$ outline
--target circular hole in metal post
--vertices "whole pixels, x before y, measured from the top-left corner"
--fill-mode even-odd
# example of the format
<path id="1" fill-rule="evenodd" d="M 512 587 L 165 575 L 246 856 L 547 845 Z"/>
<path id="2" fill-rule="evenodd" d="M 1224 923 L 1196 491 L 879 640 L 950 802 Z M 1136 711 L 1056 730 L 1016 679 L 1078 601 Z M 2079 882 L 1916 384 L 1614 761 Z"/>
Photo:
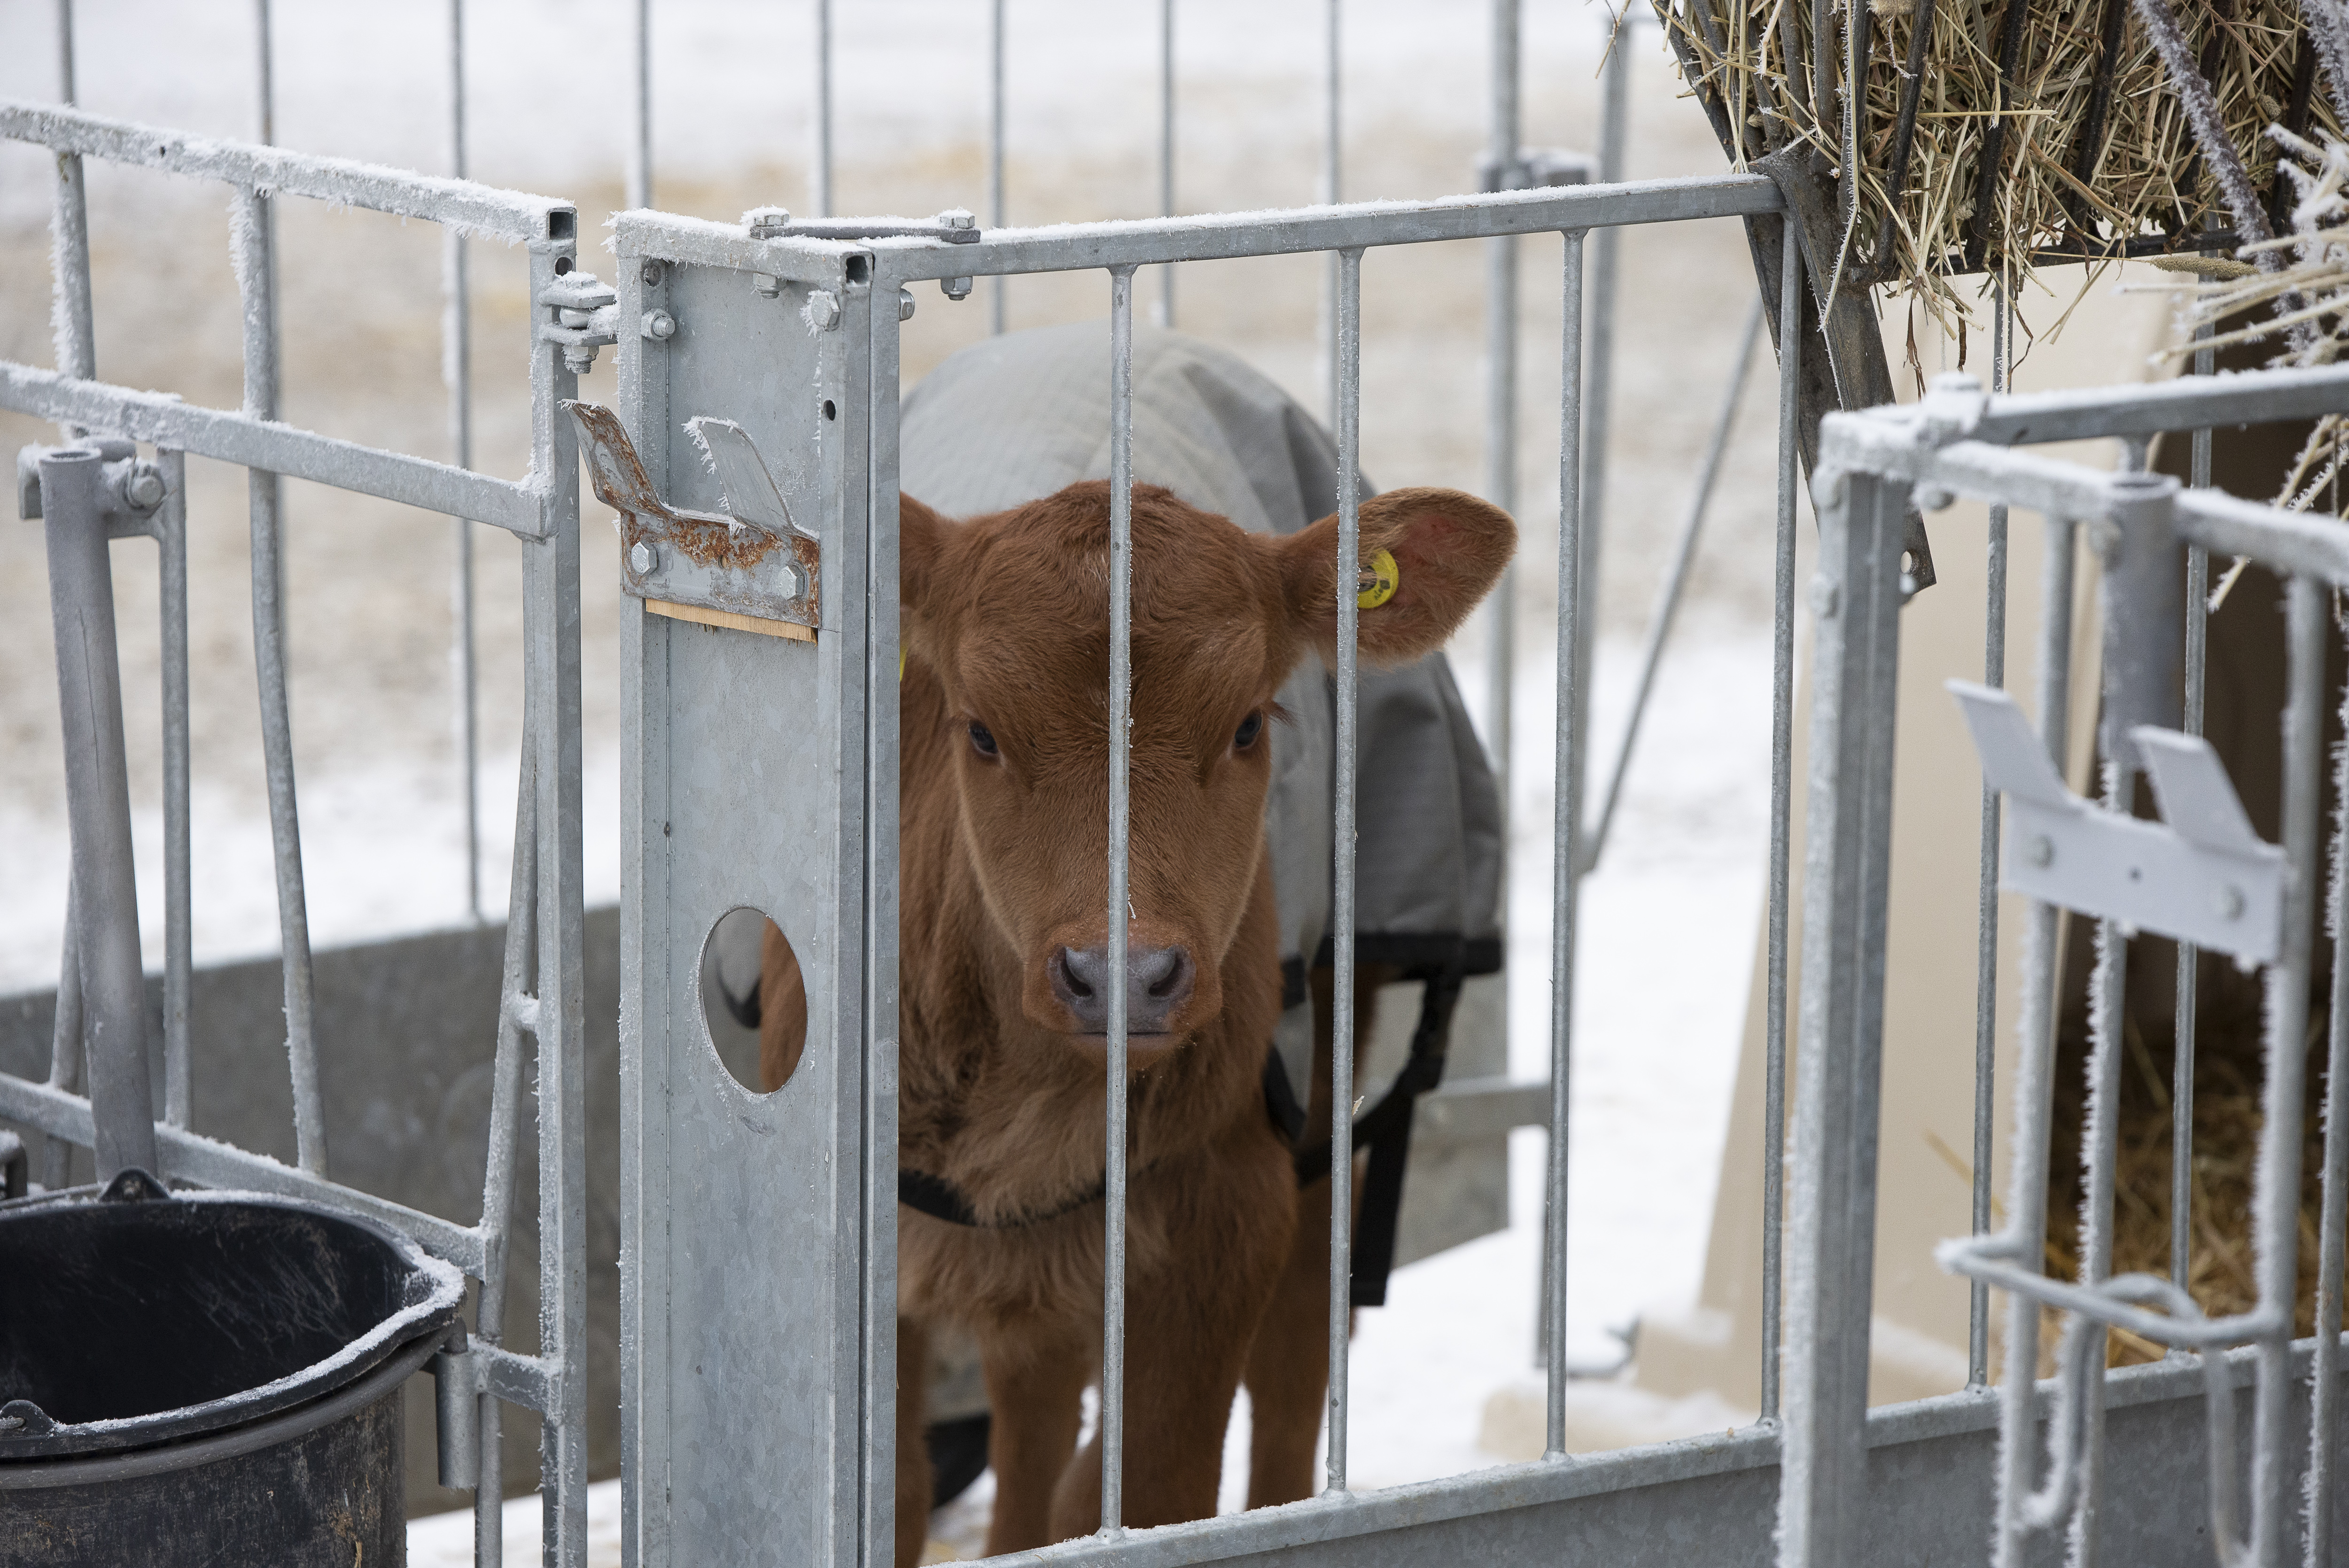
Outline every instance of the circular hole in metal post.
<path id="1" fill-rule="evenodd" d="M 772 1093 L 791 1078 L 802 1055 L 808 1025 L 807 990 L 797 955 L 778 924 L 755 907 L 737 907 L 718 917 L 701 945 L 698 990 L 706 1033 L 715 1055 L 731 1078 L 752 1094 Z"/>
<path id="2" fill-rule="evenodd" d="M 575 263 L 573 258 L 566 256 L 559 256 L 554 263 L 554 271 L 557 276 L 566 275 L 573 271 Z"/>
<path id="3" fill-rule="evenodd" d="M 823 401 L 822 407 L 823 416 L 827 421 L 836 419 L 837 412 L 834 401 L 827 398 Z"/>

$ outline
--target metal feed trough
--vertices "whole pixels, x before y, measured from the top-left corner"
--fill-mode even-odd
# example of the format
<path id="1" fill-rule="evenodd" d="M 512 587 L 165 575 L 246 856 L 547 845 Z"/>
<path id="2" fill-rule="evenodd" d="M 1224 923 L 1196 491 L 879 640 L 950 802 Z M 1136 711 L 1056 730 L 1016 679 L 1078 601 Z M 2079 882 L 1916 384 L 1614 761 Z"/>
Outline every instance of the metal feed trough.
<path id="1" fill-rule="evenodd" d="M 501 1399 L 544 1414 L 549 1561 L 585 1561 L 585 1353 L 577 441 L 559 409 L 597 342 L 618 341 L 620 423 L 646 482 L 599 465 L 648 518 L 730 517 L 796 542 L 729 580 L 631 561 L 631 596 L 684 609 L 623 616 L 623 1412 L 626 1551 L 630 1562 L 885 1562 L 892 1550 L 898 325 L 924 283 L 1090 269 L 1104 273 L 1112 323 L 1112 494 L 1129 480 L 1127 359 L 1135 270 L 1144 265 L 1326 251 L 1333 256 L 1334 421 L 1350 476 L 1359 440 L 1360 264 L 1370 249 L 1426 241 L 1564 235 L 1552 1078 L 1545 1315 L 1552 1346 L 1564 1343 L 1565 1170 L 1578 876 L 1588 868 L 1586 241 L 1623 224 L 1773 214 L 1776 188 L 1748 175 L 1030 231 L 882 232 L 837 219 L 817 233 L 714 224 L 643 211 L 623 214 L 616 297 L 566 283 L 576 219 L 567 204 L 54 111 L 0 107 L 0 132 L 60 156 L 59 285 L 78 344 L 57 372 L 0 366 L 0 405 L 155 449 L 167 553 L 177 548 L 178 455 L 191 452 L 254 469 L 255 542 L 274 536 L 274 474 L 499 524 L 523 541 L 530 704 L 482 1223 L 461 1227 L 329 1181 L 299 995 L 305 952 L 274 571 L 255 549 L 255 589 L 301 1152 L 295 1167 L 187 1132 L 185 1011 L 167 1006 L 165 1113 L 154 1130 L 163 1172 L 191 1182 L 325 1196 L 404 1231 L 484 1283 L 471 1356 L 443 1362 L 445 1460 L 478 1473 L 484 1561 L 494 1561 L 500 1495 L 494 1438 Z M 1989 397 L 1946 387 L 1918 407 L 1828 420 L 1819 493 L 1816 634 L 1783 1391 L 1764 1357 L 1764 1420 L 1718 1438 L 1588 1457 L 1564 1455 L 1564 1357 L 1548 1367 L 1548 1458 L 1441 1481 L 1355 1493 L 1349 1487 L 1343 1308 L 1332 1315 L 1329 1491 L 1316 1501 L 1135 1535 L 1120 1530 L 1112 1483 L 1100 1535 L 1037 1553 L 1038 1562 L 2054 1560 L 2067 1525 L 2109 1561 L 2163 1560 L 2248 1532 L 2247 1561 L 2323 1560 L 2337 1520 L 2336 1425 L 2349 987 L 2336 985 L 2328 1075 L 2323 1288 L 2315 1341 L 2291 1343 L 2298 1055 L 2272 1052 L 2261 1205 L 2261 1305 L 2247 1316 L 2201 1323 L 2157 1281 L 2048 1281 L 2033 1230 L 2044 1213 L 2053 953 L 2059 903 L 2114 923 L 2225 943 L 2222 921 L 2275 932 L 2276 1038 L 2297 1039 L 2318 869 L 2322 583 L 2349 582 L 2349 553 L 2332 525 L 2004 450 L 2043 440 L 2118 438 L 2349 409 L 2349 371 L 2244 377 L 2089 394 Z M 2119 730 L 2147 758 L 2169 816 L 2135 830 L 2053 786 L 2014 742 L 2013 709 L 1972 693 L 1994 777 L 2036 816 L 2007 875 L 2042 901 L 2033 913 L 2011 1229 L 1991 1232 L 1987 1160 L 1973 1177 L 1982 1235 L 1952 1245 L 1951 1265 L 2013 1294 L 2006 1386 L 1867 1411 L 1868 1255 L 1904 522 L 1909 496 L 1961 494 L 2046 512 L 2064 540 L 2044 624 L 2040 738 L 2062 734 L 2071 641 L 2072 526 L 2106 540 L 2107 712 L 2158 709 L 2159 573 L 2133 549 L 2184 541 L 2190 579 L 2206 552 L 2293 573 L 2291 783 L 2281 867 L 2230 828 L 2219 786 L 2188 741 Z M 318 437 L 269 418 L 268 202 L 313 196 L 527 242 L 533 305 L 533 479 L 514 483 Z M 243 191 L 248 408 L 218 413 L 95 381 L 78 178 L 85 157 L 179 170 Z M 787 1093 L 741 1090 L 707 1048 L 699 992 L 703 941 L 727 911 L 781 913 L 809 982 L 809 1052 Z M 1795 399 L 1781 393 L 1772 861 L 1770 1125 L 1783 1128 L 1795 545 Z M 538 1041 L 544 1341 L 535 1357 L 497 1347 L 525 1030 Z M 2077 1333 L 2058 1386 L 2033 1384 L 2038 1301 L 2203 1353 L 2096 1377 L 2101 1336 Z M 0 1077 L 0 1115 L 83 1145 L 94 1140 L 92 1099 L 73 1092 L 69 1055 L 50 1084 Z M 168 998 L 188 980 L 184 724 L 167 775 Z M 2121 832 L 2163 834 L 2164 902 L 2065 877 Z M 1350 866 L 1338 867 L 1335 1138 L 1346 1140 L 1352 1063 Z M 1102 1408 L 1105 1474 L 1116 1475 L 1123 1401 L 1121 1280 L 1106 1295 Z M 1340 593 L 1339 837 L 1350 838 L 1353 596 Z M 752 692 L 793 694 L 788 724 L 730 723 Z M 2250 1478 L 2209 1480 L 2206 1433 L 2233 1436 Z M 1800 319 L 1802 261 L 1788 224 L 1780 319 Z M 2003 511 L 1991 527 L 1992 625 L 2003 627 Z M 680 439 L 689 420 L 728 457 L 723 486 Z M 1123 877 L 1123 767 L 1113 773 L 1112 904 Z M 1109 1256 L 1120 1255 L 1124 1172 L 1113 1165 L 1107 1205 Z M 2119 1059 L 2110 1026 L 2095 1057 L 2096 1091 L 2109 1097 Z M 167 711 L 184 716 L 184 655 L 167 652 Z M 2109 1212 L 2111 1119 L 2089 1168 Z M 1779 1341 L 1777 1253 L 1767 1255 L 1766 1340 Z M 1988 1370 L 1989 1296 L 1976 1292 L 1977 1383 Z M 1776 1141 L 1763 1173 L 1773 1236 L 1781 1209 Z M 2108 956 L 2096 985 L 2111 1026 L 2120 977 Z M 2191 617 L 2185 636 L 2189 717 L 2199 707 Z M 1341 562 L 1354 546 L 1355 496 L 1342 498 Z M 127 824 L 93 859 L 128 865 Z M 1109 1075 L 1107 1120 L 1124 1118 L 1123 1076 Z M 1346 1277 L 1347 1231 L 1333 1228 L 1333 1282 Z M 119 1006 L 135 974 L 84 1001 Z M 1999 855 L 2000 819 L 1986 812 L 1985 865 Z M 185 646 L 168 586 L 166 650 Z"/>

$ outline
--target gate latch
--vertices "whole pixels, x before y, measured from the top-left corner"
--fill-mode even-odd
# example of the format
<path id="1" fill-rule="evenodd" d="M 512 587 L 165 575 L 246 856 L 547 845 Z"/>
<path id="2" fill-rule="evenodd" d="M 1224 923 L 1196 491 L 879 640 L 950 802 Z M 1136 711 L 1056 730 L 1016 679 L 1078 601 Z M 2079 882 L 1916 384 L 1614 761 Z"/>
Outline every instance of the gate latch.
<path id="1" fill-rule="evenodd" d="M 819 537 L 798 525 L 750 436 L 731 421 L 698 416 L 685 427 L 718 477 L 725 512 L 712 513 L 672 508 L 658 498 L 620 419 L 606 407 L 578 401 L 564 401 L 584 435 L 594 494 L 621 514 L 624 592 L 656 604 L 681 605 L 813 629 L 820 625 L 821 552 Z"/>
<path id="2" fill-rule="evenodd" d="M 2261 964 L 2273 961 L 2279 950 L 2285 871 L 2284 851 L 2257 837 L 2219 758 L 2206 739 L 2143 724 L 2128 731 L 2154 786 L 2164 821 L 2160 825 L 2098 808 L 2068 789 L 2013 696 L 1994 688 L 1953 679 L 1946 684 L 1964 710 L 1988 786 L 2006 793 L 2009 811 L 2001 887 L 2059 906 Z"/>

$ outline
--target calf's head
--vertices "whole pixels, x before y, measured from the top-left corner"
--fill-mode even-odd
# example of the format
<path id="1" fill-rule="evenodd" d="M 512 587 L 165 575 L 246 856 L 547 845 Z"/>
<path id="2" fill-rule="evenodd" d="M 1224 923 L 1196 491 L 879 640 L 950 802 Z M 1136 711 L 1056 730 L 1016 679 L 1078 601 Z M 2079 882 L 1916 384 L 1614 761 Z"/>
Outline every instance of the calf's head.
<path id="1" fill-rule="evenodd" d="M 901 501 L 901 586 L 907 650 L 943 686 L 943 742 L 951 756 L 961 841 L 1000 944 L 1021 965 L 1019 1008 L 1035 1025 L 1097 1044 L 1107 1031 L 1110 553 L 1110 488 L 1096 480 L 1005 513 L 951 523 L 909 497 Z M 1274 695 L 1308 651 L 1335 658 L 1337 517 L 1283 538 L 1251 534 L 1154 486 L 1134 490 L 1127 1020 L 1136 1065 L 1163 1054 L 1222 1010 L 1221 970 L 1254 892 L 1263 847 L 1262 813 L 1281 717 Z M 1515 527 L 1505 512 L 1456 490 L 1417 489 L 1387 493 L 1360 508 L 1361 561 L 1390 553 L 1397 568 L 1392 594 L 1359 614 L 1359 654 L 1370 665 L 1408 662 L 1441 645 L 1498 578 L 1514 547 Z"/>

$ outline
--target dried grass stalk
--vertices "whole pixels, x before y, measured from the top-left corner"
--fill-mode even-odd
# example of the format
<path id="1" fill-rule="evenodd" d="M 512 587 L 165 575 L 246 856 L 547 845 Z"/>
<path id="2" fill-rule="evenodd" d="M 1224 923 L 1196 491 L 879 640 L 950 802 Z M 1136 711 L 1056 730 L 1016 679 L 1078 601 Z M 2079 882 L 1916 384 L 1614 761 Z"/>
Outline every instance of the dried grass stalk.
<path id="1" fill-rule="evenodd" d="M 1798 144 L 1816 150 L 1847 192 L 1847 232 L 1840 272 L 1847 280 L 1916 292 L 1937 315 L 1967 314 L 1951 277 L 1988 269 L 2018 277 L 2059 252 L 2094 258 L 2119 255 L 2127 242 L 2158 235 L 2188 251 L 2204 230 L 2236 226 L 2145 19 L 2127 0 L 1877 0 L 1860 8 L 1845 0 L 1652 0 L 1707 94 L 1730 111 L 1734 160 Z M 2184 0 L 2167 13 L 2209 91 L 2209 109 L 2243 157 L 2251 196 L 2273 211 L 2278 145 L 2264 133 L 2272 125 L 2341 130 L 2298 0 Z M 1856 54 L 1865 88 L 1856 124 L 1844 112 Z M 1899 122 L 1915 58 L 1914 123 L 1903 147 Z M 1843 172 L 1856 160 L 1857 191 Z"/>

